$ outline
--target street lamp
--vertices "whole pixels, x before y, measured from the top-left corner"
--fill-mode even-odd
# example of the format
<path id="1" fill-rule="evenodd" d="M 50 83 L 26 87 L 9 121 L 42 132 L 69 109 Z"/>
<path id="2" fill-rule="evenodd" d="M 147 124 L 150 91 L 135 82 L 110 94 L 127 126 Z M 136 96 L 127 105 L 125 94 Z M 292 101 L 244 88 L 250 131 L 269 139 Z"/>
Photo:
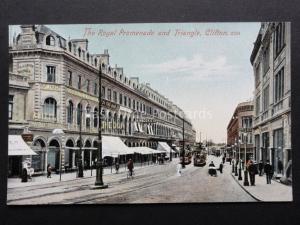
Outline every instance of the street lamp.
<path id="1" fill-rule="evenodd" d="M 238 170 L 237 166 L 238 162 L 237 157 L 234 158 L 236 158 L 235 162 L 236 160 L 235 165 L 235 176 L 238 176 Z M 237 152 L 237 141 L 234 146 L 235 146 L 235 153 Z M 236 155 L 237 154 L 235 154 L 235 155 Z"/>
<path id="2" fill-rule="evenodd" d="M 182 143 L 183 147 L 182 152 L 183 157 L 182 164 L 182 168 L 185 168 L 185 147 L 184 132 L 185 132 L 184 129 L 184 123 L 185 125 L 184 119 L 184 115 L 182 118 L 183 122 L 183 126 L 182 131 L 183 129 L 183 136 L 182 134 L 183 138 Z"/>
<path id="3" fill-rule="evenodd" d="M 241 147 L 240 146 L 241 142 L 240 144 L 241 140 L 239 138 L 238 142 L 239 152 L 239 169 L 238 176 L 238 180 L 242 180 L 241 171 L 242 167 L 241 169 L 241 164 L 240 149 Z"/>
<path id="4" fill-rule="evenodd" d="M 102 126 L 101 128 L 102 122 L 102 113 L 101 115 L 102 110 L 102 106 L 101 102 L 102 98 L 102 73 L 101 62 L 99 67 L 98 86 L 98 109 L 99 107 L 98 115 L 99 119 L 98 132 L 98 158 L 96 168 L 96 179 L 94 188 L 97 189 L 103 189 L 108 187 L 108 185 L 103 183 L 103 172 L 102 145 Z"/>
<path id="5" fill-rule="evenodd" d="M 248 175 L 248 173 L 246 165 L 246 143 L 247 145 L 246 140 L 247 133 L 243 133 L 244 137 L 245 152 L 245 156 L 243 157 L 245 157 L 244 164 L 244 186 L 249 186 Z"/>
<path id="6" fill-rule="evenodd" d="M 60 136 L 61 140 L 61 142 L 59 154 L 59 166 L 60 182 L 61 180 L 61 169 L 62 159 L 62 155 L 61 157 L 62 150 L 64 150 L 63 144 L 64 142 L 64 134 L 65 134 L 63 130 L 61 129 L 54 129 L 52 132 L 52 134 Z"/>

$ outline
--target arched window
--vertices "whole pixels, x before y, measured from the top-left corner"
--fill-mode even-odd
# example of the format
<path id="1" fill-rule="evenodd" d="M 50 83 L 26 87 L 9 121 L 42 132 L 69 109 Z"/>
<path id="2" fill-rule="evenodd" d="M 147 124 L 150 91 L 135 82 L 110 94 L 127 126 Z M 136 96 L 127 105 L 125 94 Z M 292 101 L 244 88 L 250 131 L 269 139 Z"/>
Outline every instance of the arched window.
<path id="1" fill-rule="evenodd" d="M 82 105 L 79 103 L 77 106 L 77 125 L 80 125 L 81 121 L 81 115 L 82 109 Z"/>
<path id="2" fill-rule="evenodd" d="M 94 61 L 95 67 L 97 67 L 97 61 L 96 57 Z"/>
<path id="3" fill-rule="evenodd" d="M 55 45 L 55 40 L 53 36 L 50 35 L 46 37 L 46 45 L 53 46 Z"/>
<path id="4" fill-rule="evenodd" d="M 69 104 L 67 108 L 67 122 L 70 124 L 74 123 L 73 122 L 73 109 L 74 107 L 72 102 L 70 99 Z"/>
<path id="5" fill-rule="evenodd" d="M 43 118 L 48 119 L 55 119 L 56 121 L 57 115 L 57 104 L 55 99 L 53 98 L 48 98 L 46 99 L 45 99 L 43 111 Z"/>
<path id="6" fill-rule="evenodd" d="M 98 125 L 98 110 L 96 107 L 94 110 L 94 119 L 93 117 L 94 121 L 94 127 L 95 129 Z"/>
<path id="7" fill-rule="evenodd" d="M 105 64 L 103 62 L 102 64 L 102 68 L 105 68 Z"/>
<path id="8" fill-rule="evenodd" d="M 90 128 L 90 118 L 91 120 L 90 115 L 90 107 L 91 106 L 87 105 L 86 110 L 86 127 L 89 128 Z"/>

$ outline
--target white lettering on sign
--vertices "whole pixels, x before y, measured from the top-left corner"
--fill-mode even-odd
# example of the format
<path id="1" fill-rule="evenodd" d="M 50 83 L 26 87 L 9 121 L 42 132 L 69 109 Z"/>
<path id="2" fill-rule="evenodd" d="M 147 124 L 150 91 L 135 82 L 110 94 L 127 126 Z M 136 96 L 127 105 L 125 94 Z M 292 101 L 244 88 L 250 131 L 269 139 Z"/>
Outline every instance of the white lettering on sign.
<path id="1" fill-rule="evenodd" d="M 60 86 L 59 85 L 49 84 L 42 84 L 41 87 L 42 90 L 45 90 L 58 91 L 60 90 Z"/>

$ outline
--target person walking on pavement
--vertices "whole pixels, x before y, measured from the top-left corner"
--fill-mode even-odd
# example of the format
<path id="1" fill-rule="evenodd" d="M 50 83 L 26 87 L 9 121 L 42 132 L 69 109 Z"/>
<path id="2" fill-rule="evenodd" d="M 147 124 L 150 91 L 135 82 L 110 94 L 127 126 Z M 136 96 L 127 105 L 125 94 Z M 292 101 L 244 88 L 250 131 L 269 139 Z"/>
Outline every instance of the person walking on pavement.
<path id="1" fill-rule="evenodd" d="M 281 175 L 282 174 L 283 168 L 283 164 L 280 158 L 278 161 L 278 171 Z"/>
<path id="2" fill-rule="evenodd" d="M 51 173 L 52 167 L 51 169 L 51 164 L 48 164 L 47 167 L 47 178 L 51 178 Z"/>
<path id="3" fill-rule="evenodd" d="M 132 177 L 133 173 L 133 169 L 134 167 L 132 159 L 129 159 L 128 163 L 127 164 L 127 169 L 128 167 L 130 177 Z"/>
<path id="4" fill-rule="evenodd" d="M 115 170 L 117 174 L 119 170 L 119 162 L 117 160 L 115 163 Z"/>
<path id="5" fill-rule="evenodd" d="M 273 173 L 273 169 L 272 164 L 271 166 L 269 160 L 267 160 L 267 162 L 265 166 L 264 165 L 264 170 L 266 174 L 266 176 L 267 184 L 271 184 L 271 180 Z"/>
<path id="6" fill-rule="evenodd" d="M 179 162 L 177 165 L 177 175 L 180 176 L 181 176 L 182 170 L 181 172 L 182 166 L 183 165 Z"/>
<path id="7" fill-rule="evenodd" d="M 255 176 L 257 171 L 256 171 L 257 169 L 252 160 L 249 161 L 248 169 L 250 178 L 250 182 L 251 186 L 255 186 Z"/>
<path id="8" fill-rule="evenodd" d="M 222 158 L 222 162 L 224 165 L 225 161 L 225 156 L 223 156 Z"/>
<path id="9" fill-rule="evenodd" d="M 261 159 L 258 165 L 259 169 L 259 176 L 262 176 L 263 175 L 262 171 L 263 173 L 263 168 L 264 166 L 262 161 Z"/>

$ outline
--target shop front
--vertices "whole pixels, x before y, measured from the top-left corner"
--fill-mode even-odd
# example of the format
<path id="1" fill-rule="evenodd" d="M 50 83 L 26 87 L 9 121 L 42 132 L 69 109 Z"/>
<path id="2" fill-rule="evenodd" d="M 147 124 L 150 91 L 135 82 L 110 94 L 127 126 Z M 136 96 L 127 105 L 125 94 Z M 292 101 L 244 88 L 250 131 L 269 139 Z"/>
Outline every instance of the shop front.
<path id="1" fill-rule="evenodd" d="M 25 160 L 29 161 L 28 160 L 32 161 L 30 157 L 37 155 L 30 147 L 26 144 L 21 135 L 9 135 L 8 140 L 8 163 L 9 161 L 8 170 L 8 177 L 20 177 L 21 175 L 22 169 L 22 165 Z"/>

